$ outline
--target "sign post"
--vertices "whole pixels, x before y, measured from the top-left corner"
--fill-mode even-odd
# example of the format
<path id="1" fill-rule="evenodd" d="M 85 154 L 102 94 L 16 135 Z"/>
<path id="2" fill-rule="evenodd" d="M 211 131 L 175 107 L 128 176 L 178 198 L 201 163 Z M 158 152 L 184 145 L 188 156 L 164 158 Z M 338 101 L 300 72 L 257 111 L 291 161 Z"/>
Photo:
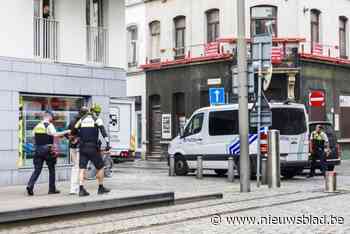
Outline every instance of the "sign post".
<path id="1" fill-rule="evenodd" d="M 258 136 L 257 145 L 257 168 L 256 172 L 257 180 L 257 187 L 261 186 L 260 185 L 260 168 L 261 154 L 260 149 L 261 137 L 260 133 L 261 123 L 261 105 L 262 89 L 263 69 L 267 69 L 271 67 L 271 56 L 272 42 L 272 38 L 271 34 L 261 34 L 263 35 L 258 35 L 253 38 L 252 48 L 253 62 L 253 66 L 258 69 L 258 84 L 257 107 L 257 132 Z"/>

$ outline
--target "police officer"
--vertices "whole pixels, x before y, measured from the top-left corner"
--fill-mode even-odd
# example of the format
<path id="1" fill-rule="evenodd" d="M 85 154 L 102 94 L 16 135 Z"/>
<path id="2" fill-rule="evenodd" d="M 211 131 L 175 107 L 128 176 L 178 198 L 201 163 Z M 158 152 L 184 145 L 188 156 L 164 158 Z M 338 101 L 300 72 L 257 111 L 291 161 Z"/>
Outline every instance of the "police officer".
<path id="1" fill-rule="evenodd" d="M 54 137 L 62 137 L 70 132 L 70 130 L 57 133 L 55 127 L 52 123 L 53 119 L 53 113 L 48 110 L 44 112 L 43 120 L 36 125 L 33 130 L 34 137 L 35 143 L 35 151 L 33 159 L 34 170 L 28 183 L 26 188 L 29 196 L 33 196 L 34 194 L 33 190 L 36 182 L 41 173 L 44 161 L 45 161 L 48 167 L 49 171 L 49 194 L 56 194 L 61 192 L 56 189 L 55 182 L 55 170 L 56 158 L 55 154 L 53 150 Z"/>
<path id="2" fill-rule="evenodd" d="M 68 127 L 71 131 L 71 133 L 68 138 L 69 140 L 69 144 L 71 160 L 73 165 L 71 171 L 70 192 L 71 196 L 79 193 L 79 177 L 80 179 L 79 172 L 79 151 L 78 146 L 79 148 L 79 142 L 78 133 L 75 129 L 75 125 L 79 120 L 80 119 L 87 114 L 89 110 L 88 109 L 88 108 L 84 106 L 82 107 L 81 107 L 80 111 L 76 118 L 75 118 L 69 123 L 69 127 Z"/>
<path id="3" fill-rule="evenodd" d="M 310 137 L 311 145 L 311 155 L 312 159 L 311 164 L 310 173 L 308 177 L 313 177 L 315 173 L 316 161 L 318 158 L 320 161 L 320 169 L 324 177 L 325 175 L 327 166 L 326 163 L 326 155 L 329 151 L 329 143 L 328 138 L 324 131 L 323 132 L 323 128 L 321 125 L 317 125 L 315 131 L 312 132 Z"/>
<path id="4" fill-rule="evenodd" d="M 79 165 L 80 169 L 80 177 L 79 196 L 88 196 L 89 194 L 84 187 L 84 183 L 85 171 L 87 167 L 88 162 L 91 161 L 94 165 L 97 171 L 96 176 L 99 185 L 98 190 L 98 194 L 104 194 L 110 192 L 110 190 L 103 186 L 104 174 L 104 163 L 102 158 L 99 152 L 99 133 L 100 131 L 106 142 L 106 151 L 110 150 L 108 137 L 105 128 L 101 119 L 96 117 L 93 113 L 89 112 L 84 116 L 76 123 L 75 128 L 79 133 L 79 137 L 80 141 L 79 145 L 80 153 Z"/>

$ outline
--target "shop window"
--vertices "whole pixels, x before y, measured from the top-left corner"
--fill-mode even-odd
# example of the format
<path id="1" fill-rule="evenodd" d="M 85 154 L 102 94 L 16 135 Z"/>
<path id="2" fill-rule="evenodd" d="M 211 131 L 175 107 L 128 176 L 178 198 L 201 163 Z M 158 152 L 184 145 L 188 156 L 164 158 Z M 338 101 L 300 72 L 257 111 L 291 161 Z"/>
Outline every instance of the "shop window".
<path id="1" fill-rule="evenodd" d="M 19 167 L 32 167 L 32 160 L 34 152 L 34 146 L 33 129 L 41 120 L 44 112 L 49 109 L 52 110 L 55 116 L 53 123 L 58 131 L 66 130 L 70 121 L 76 117 L 81 107 L 85 104 L 85 99 L 81 97 L 43 96 L 27 95 L 22 95 L 20 98 L 20 107 L 19 130 Z M 70 164 L 69 148 L 67 139 L 56 139 L 55 144 L 59 153 L 58 164 Z"/>
<path id="2" fill-rule="evenodd" d="M 251 8 L 251 35 L 253 36 L 258 34 L 262 34 L 269 33 L 274 37 L 277 37 L 277 7 L 271 6 L 256 6 Z"/>

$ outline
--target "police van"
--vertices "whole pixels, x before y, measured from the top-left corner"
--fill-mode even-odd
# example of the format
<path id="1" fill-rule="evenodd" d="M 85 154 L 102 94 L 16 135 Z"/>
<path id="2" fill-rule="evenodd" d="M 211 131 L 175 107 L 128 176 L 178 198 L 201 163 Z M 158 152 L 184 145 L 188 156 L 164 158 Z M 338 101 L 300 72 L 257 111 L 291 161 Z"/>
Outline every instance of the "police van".
<path id="1" fill-rule="evenodd" d="M 239 137 L 238 104 L 227 105 L 207 107 L 195 111 L 187 123 L 183 132 L 171 141 L 168 150 L 169 155 L 174 155 L 175 161 L 175 171 L 177 175 L 185 175 L 189 172 L 195 171 L 197 163 L 197 156 L 201 155 L 203 158 L 203 168 L 209 170 L 213 170 L 218 174 L 222 175 L 226 174 L 228 165 L 227 160 L 229 154 L 233 154 L 239 171 L 239 150 L 240 146 Z M 303 170 L 304 167 L 308 165 L 308 120 L 305 105 L 287 102 L 285 103 L 269 103 L 272 113 L 272 125 L 269 129 L 276 129 L 280 131 L 280 150 L 281 172 L 283 177 L 291 178 Z M 249 139 L 249 151 L 251 163 L 251 170 L 253 176 L 256 172 L 257 134 L 257 128 L 250 128 Z M 262 154 L 267 153 L 267 131 L 260 131 L 262 141 L 261 148 Z M 252 106 L 250 103 L 249 107 L 251 110 Z"/>

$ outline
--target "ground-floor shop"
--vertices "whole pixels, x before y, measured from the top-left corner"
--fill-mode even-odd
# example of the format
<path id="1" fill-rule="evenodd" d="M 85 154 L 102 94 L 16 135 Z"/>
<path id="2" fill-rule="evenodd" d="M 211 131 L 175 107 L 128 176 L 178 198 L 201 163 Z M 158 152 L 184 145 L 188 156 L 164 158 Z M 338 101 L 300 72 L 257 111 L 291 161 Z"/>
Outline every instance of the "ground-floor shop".
<path id="1" fill-rule="evenodd" d="M 39 122 L 44 111 L 48 109 L 52 110 L 55 115 L 54 123 L 58 131 L 66 129 L 69 123 L 78 113 L 81 106 L 96 103 L 100 104 L 103 110 L 102 114 L 105 124 L 109 124 L 109 106 L 111 97 L 126 97 L 126 79 L 124 70 L 115 68 L 96 68 L 80 65 L 43 63 L 9 58 L 0 58 L 0 78 L 2 82 L 0 93 L 2 101 L 0 105 L 0 113 L 2 117 L 0 123 L 0 156 L 1 160 L 0 169 L 0 186 L 26 183 L 32 171 L 33 141 L 32 129 Z M 67 139 L 55 141 L 59 154 L 57 165 L 57 180 L 64 180 L 69 179 L 71 163 Z M 47 181 L 47 172 L 45 169 L 41 176 L 39 181 Z"/>

